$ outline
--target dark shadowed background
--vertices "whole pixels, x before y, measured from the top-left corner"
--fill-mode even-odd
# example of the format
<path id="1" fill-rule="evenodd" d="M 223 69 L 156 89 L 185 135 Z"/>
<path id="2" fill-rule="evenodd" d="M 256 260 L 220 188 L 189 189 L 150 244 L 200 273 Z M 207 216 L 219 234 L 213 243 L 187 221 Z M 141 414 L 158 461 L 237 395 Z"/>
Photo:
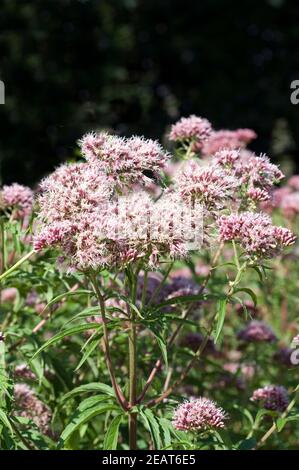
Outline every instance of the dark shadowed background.
<path id="1" fill-rule="evenodd" d="M 291 171 L 298 171 L 299 137 L 299 107 L 290 103 L 290 82 L 299 78 L 299 5 L 296 0 L 197 0 L 0 0 L 0 78 L 6 85 L 6 104 L 0 106 L 0 154 L 2 183 L 17 182 L 32 184 L 64 160 L 75 156 L 77 152 L 76 142 L 86 130 L 108 127 L 123 135 L 138 133 L 155 138 L 162 138 L 166 128 L 182 115 L 197 114 L 208 118 L 216 128 L 252 127 L 260 136 L 251 148 L 257 151 L 269 152 L 272 158 L 279 161 Z"/>

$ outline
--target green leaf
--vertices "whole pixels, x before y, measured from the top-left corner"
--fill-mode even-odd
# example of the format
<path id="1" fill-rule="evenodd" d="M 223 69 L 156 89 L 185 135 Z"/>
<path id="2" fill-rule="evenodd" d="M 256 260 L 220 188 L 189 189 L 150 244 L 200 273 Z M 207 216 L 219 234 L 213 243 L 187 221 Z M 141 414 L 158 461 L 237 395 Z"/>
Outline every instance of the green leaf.
<path id="1" fill-rule="evenodd" d="M 7 428 L 8 428 L 12 435 L 13 433 L 14 435 L 13 429 L 7 416 L 3 409 L 0 408 L 0 422 Z"/>
<path id="2" fill-rule="evenodd" d="M 234 293 L 239 292 L 244 292 L 248 294 L 251 298 L 253 300 L 255 307 L 257 304 L 257 297 L 255 293 L 254 293 L 252 289 L 243 287 L 244 288 L 239 288 L 234 290 Z"/>
<path id="3" fill-rule="evenodd" d="M 53 344 L 57 343 L 59 341 L 65 337 L 91 329 L 99 329 L 99 330 L 103 327 L 97 323 L 85 323 L 87 324 L 78 325 L 67 329 L 62 331 L 51 338 L 38 349 L 34 354 L 30 360 L 30 362 L 39 354 Z"/>
<path id="4" fill-rule="evenodd" d="M 217 321 L 216 328 L 214 336 L 215 345 L 216 344 L 221 334 L 223 327 L 225 318 L 227 301 L 226 299 L 223 299 L 218 301 L 218 306 Z"/>
<path id="5" fill-rule="evenodd" d="M 246 439 L 241 442 L 238 447 L 238 450 L 250 450 L 255 448 L 256 444 L 257 443 L 255 438 L 248 438 L 250 439 Z"/>
<path id="6" fill-rule="evenodd" d="M 68 400 L 83 393 L 87 393 L 98 392 L 102 393 L 111 397 L 114 397 L 114 393 L 113 388 L 108 385 L 102 383 L 94 382 L 96 383 L 91 383 L 79 386 L 64 395 L 61 399 L 61 403 L 63 403 Z"/>
<path id="7" fill-rule="evenodd" d="M 156 339 L 162 354 L 163 359 L 165 364 L 166 369 L 168 369 L 168 360 L 167 345 L 164 339 L 153 331 L 154 330 L 151 330 L 154 335 Z"/>
<path id="8" fill-rule="evenodd" d="M 89 407 L 83 410 L 79 407 L 77 411 L 73 415 L 69 423 L 63 431 L 60 437 L 59 443 L 58 444 L 58 448 L 61 449 L 74 432 L 83 424 L 89 421 L 95 417 L 101 414 L 105 413 L 109 411 L 116 411 L 120 409 L 116 405 L 104 403 L 101 403 L 94 406 Z"/>
<path id="9" fill-rule="evenodd" d="M 93 291 L 87 290 L 75 290 L 77 291 L 72 291 L 64 293 L 59 295 L 54 298 L 49 302 L 47 304 L 44 308 L 42 312 L 42 313 L 47 310 L 50 306 L 67 297 L 85 294 L 85 295 L 90 294 L 88 295 L 93 294 Z"/>
<path id="10" fill-rule="evenodd" d="M 99 340 L 102 335 L 100 336 L 96 335 L 96 339 L 95 339 L 87 346 L 85 351 L 80 361 L 75 369 L 75 372 L 81 368 L 82 366 L 93 352 L 98 346 L 99 342 Z"/>
<path id="11" fill-rule="evenodd" d="M 161 440 L 159 424 L 153 413 L 150 409 L 146 409 L 146 410 L 140 412 L 140 413 L 146 424 L 153 440 L 154 445 L 156 450 L 159 450 L 161 446 Z"/>
<path id="12" fill-rule="evenodd" d="M 287 418 L 283 418 L 281 417 L 276 420 L 276 427 L 278 432 L 281 432 L 286 424 L 287 424 L 288 419 Z"/>
<path id="13" fill-rule="evenodd" d="M 113 418 L 111 422 L 105 435 L 103 447 L 104 450 L 116 450 L 117 446 L 119 431 L 119 427 L 122 420 L 122 414 L 120 414 Z"/>
<path id="14" fill-rule="evenodd" d="M 171 446 L 171 433 L 172 425 L 170 421 L 165 418 L 159 418 L 159 423 L 163 433 L 164 439 L 164 446 L 168 448 Z"/>

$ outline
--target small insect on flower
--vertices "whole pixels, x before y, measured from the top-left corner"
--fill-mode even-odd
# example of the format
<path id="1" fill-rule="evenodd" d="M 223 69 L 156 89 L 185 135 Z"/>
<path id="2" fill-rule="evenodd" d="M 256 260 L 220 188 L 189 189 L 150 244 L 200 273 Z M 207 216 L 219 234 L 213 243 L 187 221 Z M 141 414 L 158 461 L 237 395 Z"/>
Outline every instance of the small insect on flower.
<path id="1" fill-rule="evenodd" d="M 120 188 L 126 185 L 142 181 L 146 183 L 153 180 L 162 168 L 163 169 L 168 162 L 170 156 L 157 141 L 146 139 L 141 136 L 133 136 L 129 138 L 125 138 L 105 133 L 87 133 L 79 142 L 83 155 L 89 163 L 96 167 L 106 175 L 113 184 Z"/>
<path id="2" fill-rule="evenodd" d="M 213 401 L 204 397 L 200 397 L 200 398 L 187 401 L 177 407 L 174 413 L 172 422 L 174 427 L 179 430 L 186 431 L 200 431 L 210 429 L 224 428 L 227 416 L 223 409 L 220 407 Z"/>
<path id="3" fill-rule="evenodd" d="M 281 412 L 285 411 L 289 403 L 289 399 L 287 390 L 283 386 L 273 385 L 269 385 L 262 388 L 260 388 L 254 391 L 252 397 L 249 399 L 254 402 L 261 402 L 264 408 L 271 411 L 277 411 Z"/>

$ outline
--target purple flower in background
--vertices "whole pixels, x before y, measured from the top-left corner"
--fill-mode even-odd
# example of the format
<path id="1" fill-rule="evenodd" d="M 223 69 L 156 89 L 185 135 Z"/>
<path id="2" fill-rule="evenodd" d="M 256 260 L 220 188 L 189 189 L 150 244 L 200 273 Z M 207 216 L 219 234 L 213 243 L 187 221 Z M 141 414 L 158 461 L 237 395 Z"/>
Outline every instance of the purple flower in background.
<path id="1" fill-rule="evenodd" d="M 30 215 L 32 210 L 33 202 L 33 191 L 29 188 L 25 186 L 15 183 L 11 185 L 4 185 L 0 191 L 0 209 L 8 210 L 12 212 L 15 218 L 23 218 Z"/>
<path id="2" fill-rule="evenodd" d="M 268 325 L 261 321 L 253 320 L 246 326 L 241 330 L 239 332 L 237 336 L 239 340 L 242 340 L 248 342 L 273 342 L 277 340 L 277 338 L 272 329 Z"/>
<path id="3" fill-rule="evenodd" d="M 262 388 L 260 388 L 254 391 L 250 401 L 257 402 L 262 402 L 263 407 L 268 410 L 281 412 L 285 411 L 289 403 L 289 399 L 287 390 L 283 386 L 273 385 L 269 385 Z"/>

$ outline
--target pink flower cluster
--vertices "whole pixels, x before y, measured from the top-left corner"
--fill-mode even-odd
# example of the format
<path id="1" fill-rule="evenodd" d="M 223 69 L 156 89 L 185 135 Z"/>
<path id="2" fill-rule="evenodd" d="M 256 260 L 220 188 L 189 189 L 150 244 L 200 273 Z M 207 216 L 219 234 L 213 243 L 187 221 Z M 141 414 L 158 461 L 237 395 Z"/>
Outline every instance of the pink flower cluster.
<path id="1" fill-rule="evenodd" d="M 133 136 L 129 138 L 124 138 L 106 133 L 87 133 L 79 142 L 83 154 L 87 161 L 94 165 L 108 177 L 111 182 L 117 186 L 122 186 L 142 181 L 147 182 L 152 181 L 145 174 L 150 171 L 155 174 L 165 167 L 169 159 L 169 154 L 163 150 L 160 144 L 156 141 L 137 136 Z"/>
<path id="2" fill-rule="evenodd" d="M 169 136 L 169 140 L 177 142 L 191 142 L 195 143 L 197 148 L 202 148 L 205 142 L 210 136 L 212 132 L 212 128 L 210 123 L 207 119 L 203 118 L 193 115 L 192 115 L 187 118 L 183 117 L 176 123 L 172 125 L 171 130 Z"/>
<path id="3" fill-rule="evenodd" d="M 233 131 L 229 130 L 224 130 L 214 131 L 203 147 L 202 152 L 205 156 L 214 154 L 218 151 L 222 149 L 234 149 L 245 148 L 247 144 L 257 137 L 255 132 L 250 129 L 238 129 Z"/>
<path id="4" fill-rule="evenodd" d="M 288 181 L 286 186 L 277 189 L 272 192 L 271 196 L 271 200 L 266 204 L 265 209 L 270 211 L 276 208 L 280 209 L 285 217 L 292 219 L 299 214 L 299 175 L 293 175 Z"/>
<path id="5" fill-rule="evenodd" d="M 276 336 L 272 330 L 268 325 L 261 321 L 253 320 L 241 330 L 239 331 L 238 335 L 238 339 L 248 342 L 273 342 L 277 340 Z"/>
<path id="6" fill-rule="evenodd" d="M 47 435 L 51 435 L 51 431 L 50 427 L 52 416 L 50 408 L 38 399 L 34 391 L 24 383 L 17 383 L 14 387 L 14 398 L 18 409 L 15 413 L 20 416 L 30 419 L 35 423 L 42 433 Z"/>
<path id="7" fill-rule="evenodd" d="M 238 198 L 251 200 L 257 202 L 262 202 L 270 200 L 270 191 L 273 185 L 277 183 L 283 178 L 283 174 L 277 166 L 271 163 L 269 159 L 266 155 L 262 154 L 258 156 L 251 152 L 246 150 L 236 150 L 227 148 L 217 151 L 213 157 L 213 161 L 217 165 L 230 171 L 238 181 L 239 194 Z"/>
<path id="8" fill-rule="evenodd" d="M 227 200 L 231 198 L 234 190 L 238 186 L 238 181 L 234 176 L 230 175 L 228 171 L 215 165 L 210 165 L 204 166 L 192 160 L 186 164 L 178 174 L 175 179 L 178 189 L 183 199 L 190 201 L 198 201 L 208 209 L 220 208 Z"/>
<path id="9" fill-rule="evenodd" d="M 15 367 L 14 374 L 15 377 L 25 379 L 35 381 L 33 380 L 37 380 L 37 377 L 33 371 L 25 364 L 20 364 Z"/>
<path id="10" fill-rule="evenodd" d="M 238 214 L 232 214 L 228 216 L 220 216 L 217 222 L 219 230 L 219 236 L 220 240 L 225 241 L 233 240 L 241 245 L 248 256 L 253 257 L 267 258 L 280 253 L 282 249 L 295 243 L 296 238 L 291 231 L 285 228 L 272 225 L 271 218 L 267 215 L 262 213 L 245 212 Z"/>
<path id="11" fill-rule="evenodd" d="M 176 429 L 184 431 L 200 431 L 210 429 L 224 428 L 227 417 L 226 413 L 211 400 L 203 397 L 196 399 L 192 399 L 178 406 L 173 415 L 173 425 Z"/>
<path id="12" fill-rule="evenodd" d="M 251 401 L 258 402 L 262 402 L 264 408 L 271 411 L 277 411 L 281 412 L 285 411 L 289 403 L 289 399 L 287 390 L 283 386 L 273 385 L 269 385 L 262 388 L 255 390 L 251 398 Z"/>
<path id="13" fill-rule="evenodd" d="M 111 266 L 121 266 L 144 257 L 151 265 L 156 265 L 161 256 L 184 257 L 187 252 L 187 240 L 182 238 L 181 231 L 176 229 L 176 221 L 183 208 L 177 194 L 169 192 L 166 197 L 161 197 L 157 202 L 145 191 L 134 192 L 117 197 L 113 191 L 110 181 L 98 166 L 87 163 L 80 163 L 71 165 L 64 165 L 43 181 L 41 187 L 43 191 L 39 199 L 40 208 L 39 217 L 40 223 L 34 242 L 34 247 L 38 251 L 46 247 L 58 247 L 62 252 L 61 263 L 71 268 L 83 270 Z"/>
<path id="14" fill-rule="evenodd" d="M 33 203 L 33 193 L 31 189 L 25 186 L 15 183 L 11 185 L 4 185 L 0 191 L 0 209 L 7 210 L 12 213 L 14 218 L 21 219 L 31 214 Z"/>

